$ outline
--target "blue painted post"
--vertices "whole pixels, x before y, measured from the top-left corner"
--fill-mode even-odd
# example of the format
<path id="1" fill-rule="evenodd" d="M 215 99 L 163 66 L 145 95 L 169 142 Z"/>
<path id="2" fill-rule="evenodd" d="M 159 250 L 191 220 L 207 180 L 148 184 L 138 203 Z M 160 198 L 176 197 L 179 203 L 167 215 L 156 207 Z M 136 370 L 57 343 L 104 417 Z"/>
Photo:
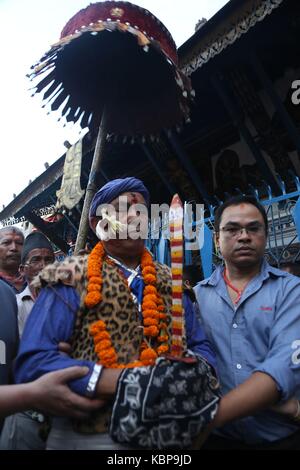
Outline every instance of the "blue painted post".
<path id="1" fill-rule="evenodd" d="M 213 233 L 205 223 L 204 224 L 204 233 L 203 246 L 199 246 L 202 265 L 203 274 L 205 278 L 209 277 L 212 273 L 213 250 Z"/>
<path id="2" fill-rule="evenodd" d="M 167 246 L 166 241 L 161 233 L 157 248 L 157 261 L 161 263 L 164 263 L 166 258 L 166 252 Z"/>
<path id="3" fill-rule="evenodd" d="M 188 265 L 192 265 L 192 254 L 191 250 L 184 249 L 184 264 L 188 266 Z"/>

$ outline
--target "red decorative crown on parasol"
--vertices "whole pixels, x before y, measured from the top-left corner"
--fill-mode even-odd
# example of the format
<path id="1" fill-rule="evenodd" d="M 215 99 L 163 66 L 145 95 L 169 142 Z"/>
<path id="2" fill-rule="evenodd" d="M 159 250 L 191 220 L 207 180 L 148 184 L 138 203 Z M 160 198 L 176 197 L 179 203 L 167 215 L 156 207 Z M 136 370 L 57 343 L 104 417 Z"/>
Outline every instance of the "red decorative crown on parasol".
<path id="1" fill-rule="evenodd" d="M 79 120 L 82 127 L 96 127 L 100 123 L 104 107 L 106 116 L 106 129 L 109 134 L 135 135 L 156 134 L 163 128 L 169 128 L 181 123 L 189 115 L 189 100 L 193 92 L 189 81 L 178 68 L 176 46 L 169 32 L 161 22 L 147 10 L 127 2 L 117 1 L 105 1 L 89 5 L 71 18 L 63 29 L 59 42 L 54 45 L 33 68 L 32 78 L 43 76 L 36 88 L 35 92 L 44 92 L 43 99 L 49 102 L 53 111 L 58 109 L 65 120 L 75 122 Z"/>

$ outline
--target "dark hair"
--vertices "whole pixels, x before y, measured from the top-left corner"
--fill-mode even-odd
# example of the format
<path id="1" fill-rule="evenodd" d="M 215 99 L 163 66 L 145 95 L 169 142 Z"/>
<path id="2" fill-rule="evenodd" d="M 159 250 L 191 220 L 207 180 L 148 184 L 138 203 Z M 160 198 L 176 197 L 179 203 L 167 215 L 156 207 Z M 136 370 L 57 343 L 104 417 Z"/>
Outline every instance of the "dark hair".
<path id="1" fill-rule="evenodd" d="M 262 216 L 264 221 L 266 236 L 268 232 L 268 222 L 267 215 L 265 211 L 263 206 L 258 202 L 256 198 L 252 196 L 239 195 L 230 198 L 226 201 L 220 206 L 219 206 L 215 212 L 215 217 L 214 221 L 215 227 L 215 231 L 219 233 L 222 215 L 224 211 L 227 207 L 234 206 L 244 203 L 250 204 L 254 206 L 258 209 Z"/>
<path id="2" fill-rule="evenodd" d="M 201 267 L 193 265 L 184 265 L 183 268 L 183 276 L 184 280 L 188 280 L 192 286 L 195 286 L 198 282 L 202 280 L 203 278 L 201 270 Z"/>

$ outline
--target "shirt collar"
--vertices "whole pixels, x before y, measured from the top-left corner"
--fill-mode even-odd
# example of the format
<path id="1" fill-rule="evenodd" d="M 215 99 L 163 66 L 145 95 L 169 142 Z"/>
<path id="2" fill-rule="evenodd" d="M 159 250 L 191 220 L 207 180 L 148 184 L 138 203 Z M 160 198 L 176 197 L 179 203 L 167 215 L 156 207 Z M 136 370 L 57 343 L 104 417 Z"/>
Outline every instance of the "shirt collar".
<path id="1" fill-rule="evenodd" d="M 260 272 L 259 277 L 262 281 L 270 277 L 270 276 L 279 277 L 287 277 L 288 273 L 286 272 L 271 266 L 264 258 L 263 260 Z M 209 278 L 204 279 L 204 280 L 199 282 L 198 285 L 207 285 L 216 286 L 218 283 L 222 278 L 222 273 L 224 269 L 224 265 L 219 265 L 212 274 Z"/>
<path id="2" fill-rule="evenodd" d="M 33 300 L 34 302 L 34 299 L 29 287 L 28 283 L 25 288 L 22 292 L 17 294 L 17 296 L 20 300 L 24 300 L 29 298 Z"/>
<path id="3" fill-rule="evenodd" d="M 110 255 L 107 255 L 108 259 L 109 258 L 116 264 L 123 269 L 129 272 L 135 276 L 140 274 L 141 270 L 140 265 L 139 265 L 134 269 L 128 267 L 115 258 Z"/>

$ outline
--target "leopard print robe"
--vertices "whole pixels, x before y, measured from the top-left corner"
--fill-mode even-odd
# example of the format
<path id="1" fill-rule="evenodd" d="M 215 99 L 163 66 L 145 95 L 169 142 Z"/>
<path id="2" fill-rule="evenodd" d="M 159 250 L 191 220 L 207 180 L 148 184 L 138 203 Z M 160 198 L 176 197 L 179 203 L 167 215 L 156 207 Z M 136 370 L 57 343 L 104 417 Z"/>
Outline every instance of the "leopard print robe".
<path id="1" fill-rule="evenodd" d="M 61 263 L 56 262 L 44 268 L 34 280 L 33 287 L 37 289 L 49 285 L 54 286 L 59 283 L 76 288 L 80 298 L 80 306 L 76 316 L 74 331 L 70 341 L 72 348 L 72 358 L 98 362 L 94 347 L 93 339 L 89 332 L 90 325 L 100 319 L 105 321 L 114 347 L 118 355 L 118 362 L 125 364 L 135 359 L 138 355 L 143 336 L 140 324 L 138 308 L 133 300 L 124 277 L 117 266 L 104 260 L 102 272 L 103 283 L 102 290 L 102 303 L 88 310 L 84 303 L 87 290 L 87 256 L 75 256 L 67 258 Z M 165 265 L 155 262 L 157 274 L 157 289 L 164 303 L 167 316 L 169 343 L 171 342 L 171 320 L 172 292 L 171 273 L 169 268 Z M 94 414 L 89 420 L 81 421 L 74 420 L 74 429 L 78 432 L 84 433 L 107 432 L 112 407 L 109 405 Z"/>

